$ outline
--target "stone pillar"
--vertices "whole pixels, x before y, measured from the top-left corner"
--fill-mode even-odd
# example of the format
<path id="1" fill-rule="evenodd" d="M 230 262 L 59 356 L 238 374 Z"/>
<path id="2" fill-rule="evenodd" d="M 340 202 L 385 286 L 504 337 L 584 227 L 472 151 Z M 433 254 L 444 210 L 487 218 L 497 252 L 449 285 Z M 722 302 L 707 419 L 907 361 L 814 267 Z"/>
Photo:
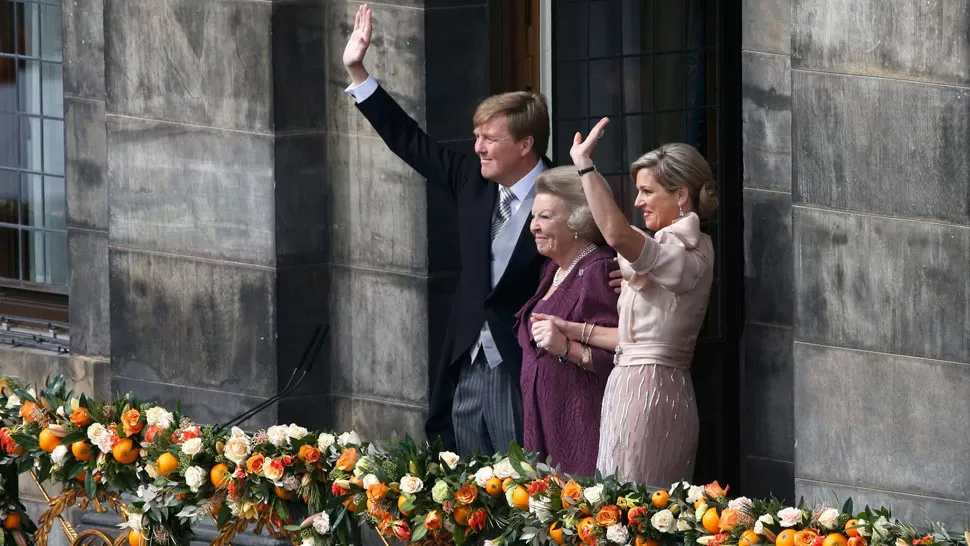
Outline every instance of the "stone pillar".
<path id="1" fill-rule="evenodd" d="M 965 1 L 885 2 L 877 0 L 793 0 L 792 81 L 794 140 L 793 228 L 795 285 L 794 348 L 795 375 L 796 493 L 810 499 L 854 498 L 857 504 L 891 504 L 895 516 L 916 522 L 929 516 L 958 528 L 970 511 L 967 493 L 970 489 L 970 365 L 970 338 L 967 327 L 970 310 L 970 212 L 966 193 L 970 179 L 970 101 L 970 3 Z"/>
<path id="2" fill-rule="evenodd" d="M 742 360 L 742 475 L 745 495 L 763 497 L 771 494 L 794 503 L 794 448 L 792 333 L 794 308 L 793 288 L 791 217 L 791 190 L 792 186 L 790 22 L 791 0 L 745 0 L 742 7 L 743 135 L 744 187 L 743 191 L 745 299 L 746 304 Z"/>

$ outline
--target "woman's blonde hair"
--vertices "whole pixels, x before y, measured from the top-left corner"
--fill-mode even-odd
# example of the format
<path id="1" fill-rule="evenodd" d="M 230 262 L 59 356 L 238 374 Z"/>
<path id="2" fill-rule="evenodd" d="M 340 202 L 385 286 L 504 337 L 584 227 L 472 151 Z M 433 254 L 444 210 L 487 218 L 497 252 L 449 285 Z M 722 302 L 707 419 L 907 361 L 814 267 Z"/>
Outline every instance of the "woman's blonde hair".
<path id="1" fill-rule="evenodd" d="M 714 214 L 718 206 L 716 183 L 710 165 L 697 149 L 690 145 L 682 143 L 667 143 L 645 154 L 632 163 L 629 171 L 635 181 L 639 170 L 646 169 L 653 174 L 658 183 L 671 193 L 682 186 L 686 186 L 694 209 L 700 218 L 707 218 Z"/>
<path id="2" fill-rule="evenodd" d="M 559 197 L 564 203 L 568 214 L 567 227 L 585 239 L 597 244 L 602 245 L 605 241 L 594 220 L 582 186 L 582 181 L 575 168 L 571 166 L 564 166 L 545 170 L 538 177 L 536 181 L 536 194 L 547 194 Z"/>

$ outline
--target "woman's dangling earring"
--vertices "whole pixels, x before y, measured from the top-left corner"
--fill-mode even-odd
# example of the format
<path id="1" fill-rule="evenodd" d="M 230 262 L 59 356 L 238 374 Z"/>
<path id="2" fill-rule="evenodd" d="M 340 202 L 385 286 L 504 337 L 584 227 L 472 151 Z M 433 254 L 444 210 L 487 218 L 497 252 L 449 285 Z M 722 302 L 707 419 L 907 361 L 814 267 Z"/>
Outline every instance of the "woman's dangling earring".
<path id="1" fill-rule="evenodd" d="M 678 205 L 679 215 L 680 217 L 684 217 L 684 212 L 682 208 L 682 204 L 678 201 Z"/>
<path id="2" fill-rule="evenodd" d="M 574 240 L 578 240 L 578 232 L 574 232 Z"/>

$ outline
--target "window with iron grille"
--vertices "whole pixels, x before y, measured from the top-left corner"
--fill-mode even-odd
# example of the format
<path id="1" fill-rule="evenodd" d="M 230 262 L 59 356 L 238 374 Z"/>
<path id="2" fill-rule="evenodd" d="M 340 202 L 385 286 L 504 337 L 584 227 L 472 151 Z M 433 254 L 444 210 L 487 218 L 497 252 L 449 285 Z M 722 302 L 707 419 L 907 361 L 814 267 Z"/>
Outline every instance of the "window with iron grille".
<path id="1" fill-rule="evenodd" d="M 67 252 L 62 64 L 61 11 L 60 2 L 48 0 L 3 0 L 0 4 L 0 293 L 0 314 L 10 314 L 28 308 L 31 300 L 38 301 L 40 307 L 57 307 L 61 305 L 51 296 L 67 295 L 68 261 Z"/>
<path id="2" fill-rule="evenodd" d="M 553 4 L 552 120 L 554 135 L 554 156 L 557 164 L 570 164 L 569 147 L 577 130 L 587 135 L 591 126 L 606 115 L 612 120 L 593 155 L 597 168 L 609 182 L 615 198 L 632 222 L 643 227 L 642 217 L 633 206 L 636 193 L 635 185 L 629 174 L 629 164 L 645 153 L 667 142 L 685 142 L 698 148 L 718 174 L 717 41 L 717 2 L 705 0 L 660 1 L 656 0 L 556 0 Z M 721 336 L 720 309 L 718 305 L 720 268 L 718 266 L 707 320 L 701 334 L 702 338 Z M 718 246 L 720 228 L 716 220 L 705 225 L 705 230 Z"/>

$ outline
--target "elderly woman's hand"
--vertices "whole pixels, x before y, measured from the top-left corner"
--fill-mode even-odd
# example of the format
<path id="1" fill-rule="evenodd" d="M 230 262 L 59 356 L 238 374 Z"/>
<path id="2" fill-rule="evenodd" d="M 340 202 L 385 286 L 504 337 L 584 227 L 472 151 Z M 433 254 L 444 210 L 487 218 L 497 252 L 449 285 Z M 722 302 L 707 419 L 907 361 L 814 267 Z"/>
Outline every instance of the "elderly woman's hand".
<path id="1" fill-rule="evenodd" d="M 593 166 L 592 155 L 594 148 L 603 134 L 606 126 L 609 122 L 608 118 L 604 117 L 593 127 L 585 141 L 584 141 L 580 132 L 575 133 L 573 144 L 570 150 L 570 155 L 575 166 L 581 170 Z"/>
<path id="2" fill-rule="evenodd" d="M 553 320 L 537 320 L 533 316 L 532 331 L 532 335 L 537 347 L 561 357 L 568 349 L 568 340 L 564 334 L 555 325 Z M 557 318 L 555 320 L 562 320 Z"/>

